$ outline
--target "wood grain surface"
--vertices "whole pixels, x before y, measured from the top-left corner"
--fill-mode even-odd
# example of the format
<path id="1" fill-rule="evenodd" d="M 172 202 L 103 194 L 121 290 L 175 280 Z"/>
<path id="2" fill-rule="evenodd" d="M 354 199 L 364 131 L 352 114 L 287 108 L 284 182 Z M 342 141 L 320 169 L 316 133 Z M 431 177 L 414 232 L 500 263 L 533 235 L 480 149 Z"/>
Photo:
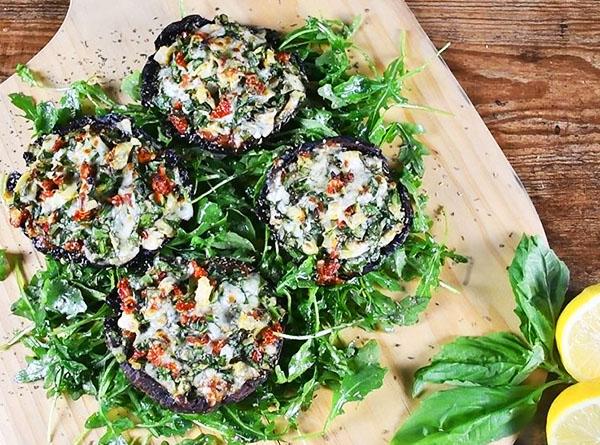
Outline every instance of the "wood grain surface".
<path id="1" fill-rule="evenodd" d="M 444 58 L 472 100 L 523 182 L 534 202 L 544 224 L 550 243 L 572 270 L 572 294 L 593 281 L 600 281 L 600 255 L 596 252 L 600 239 L 600 210 L 596 205 L 600 184 L 600 52 L 600 2 L 593 0 L 547 0 L 529 1 L 501 0 L 487 1 L 465 0 L 444 1 L 406 0 L 437 47 L 448 41 L 453 43 Z M 50 38 L 62 23 L 69 0 L 0 0 L 0 81 L 12 73 L 15 64 L 29 60 Z M 543 409 L 537 421 L 520 440 L 520 444 L 543 444 Z"/>

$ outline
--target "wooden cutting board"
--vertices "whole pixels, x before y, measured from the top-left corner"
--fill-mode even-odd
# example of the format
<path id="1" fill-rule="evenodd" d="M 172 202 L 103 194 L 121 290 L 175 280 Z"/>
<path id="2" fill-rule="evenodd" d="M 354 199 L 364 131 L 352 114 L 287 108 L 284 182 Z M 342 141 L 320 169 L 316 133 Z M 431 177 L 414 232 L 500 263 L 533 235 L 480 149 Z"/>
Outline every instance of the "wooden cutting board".
<path id="1" fill-rule="evenodd" d="M 370 335 L 381 343 L 383 363 L 388 369 L 383 388 L 369 395 L 364 402 L 350 405 L 324 438 L 309 443 L 373 445 L 387 443 L 396 429 L 418 403 L 409 396 L 412 373 L 423 365 L 441 344 L 458 335 L 475 335 L 498 330 L 516 330 L 518 326 L 506 270 L 521 233 L 544 234 L 540 220 L 521 183 L 464 92 L 442 60 L 434 60 L 426 71 L 409 80 L 407 94 L 413 102 L 449 111 L 452 116 L 426 112 L 398 113 L 397 117 L 422 123 L 428 131 L 423 138 L 433 154 L 428 158 L 425 186 L 430 196 L 430 210 L 436 217 L 435 231 L 438 237 L 470 258 L 469 265 L 448 266 L 442 275 L 445 281 L 460 291 L 459 295 L 440 289 L 418 326 L 398 328 L 395 333 Z M 97 75 L 117 92 L 120 78 L 143 65 L 146 55 L 152 52 L 154 36 L 167 24 L 181 17 L 177 0 L 111 1 L 73 0 L 64 23 L 50 43 L 29 63 L 30 67 L 46 75 L 45 83 L 60 88 L 75 80 Z M 186 13 L 198 13 L 210 18 L 217 13 L 226 13 L 238 21 L 282 30 L 300 26 L 308 15 L 350 20 L 357 15 L 363 15 L 364 23 L 357 40 L 383 66 L 397 55 L 401 31 L 408 31 L 409 66 L 415 67 L 434 57 L 436 50 L 405 3 L 400 0 L 321 0 L 201 1 L 186 0 L 184 4 Z M 26 352 L 21 346 L 0 355 L 0 444 L 29 445 L 45 443 L 51 404 L 40 385 L 17 385 L 13 380 L 16 372 L 24 366 Z M 14 76 L 0 85 L 0 170 L 23 169 L 21 154 L 29 137 L 28 124 L 10 104 L 7 94 L 21 90 L 43 100 L 60 95 L 60 91 L 27 87 Z M 85 398 L 77 402 L 59 400 L 50 428 L 54 444 L 70 444 L 82 433 L 84 421 L 95 405 L 93 399 Z M 30 243 L 19 231 L 10 227 L 6 211 L 2 208 L 0 242 L 13 253 L 23 254 L 28 275 L 41 265 L 42 257 L 34 252 Z M 10 314 L 10 304 L 19 295 L 15 280 L 11 278 L 0 284 L 0 334 L 5 340 L 24 323 Z M 319 429 L 328 411 L 329 394 L 322 390 L 309 413 L 303 415 L 302 428 L 308 432 Z M 97 435 L 91 434 L 83 443 L 93 443 Z"/>

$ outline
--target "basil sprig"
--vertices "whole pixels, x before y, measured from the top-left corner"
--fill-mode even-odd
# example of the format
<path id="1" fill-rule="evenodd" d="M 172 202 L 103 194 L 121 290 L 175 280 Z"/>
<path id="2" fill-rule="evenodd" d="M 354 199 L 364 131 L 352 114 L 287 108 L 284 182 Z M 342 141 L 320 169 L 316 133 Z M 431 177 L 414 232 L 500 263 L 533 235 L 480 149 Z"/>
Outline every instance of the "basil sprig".
<path id="1" fill-rule="evenodd" d="M 557 319 L 564 302 L 569 280 L 569 272 L 566 266 L 539 236 L 523 236 L 508 271 L 516 302 L 516 312 L 520 319 L 523 338 L 514 333 L 502 332 L 479 337 L 459 337 L 441 349 L 428 366 L 419 369 L 415 375 L 413 390 L 415 396 L 421 393 L 428 384 L 447 384 L 455 387 L 435 393 L 424 400 L 419 407 L 395 434 L 390 445 L 452 445 L 456 444 L 483 445 L 518 432 L 533 418 L 539 401 L 545 389 L 556 384 L 573 382 L 559 362 L 554 343 L 554 333 Z M 542 385 L 528 385 L 523 383 L 539 367 L 552 373 L 554 377 Z"/>

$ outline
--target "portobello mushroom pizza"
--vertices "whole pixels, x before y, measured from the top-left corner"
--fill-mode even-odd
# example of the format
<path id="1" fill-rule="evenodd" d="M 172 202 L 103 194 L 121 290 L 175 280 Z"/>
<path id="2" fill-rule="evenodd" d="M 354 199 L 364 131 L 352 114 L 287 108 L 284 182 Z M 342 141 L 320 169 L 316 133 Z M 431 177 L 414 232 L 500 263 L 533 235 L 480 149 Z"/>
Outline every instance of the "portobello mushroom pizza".
<path id="1" fill-rule="evenodd" d="M 367 272 L 380 264 L 385 255 L 404 242 L 409 232 L 412 219 L 412 210 L 407 193 L 402 185 L 394 182 L 390 177 L 388 163 L 378 148 L 350 138 L 337 137 L 303 145 L 286 153 L 276 160 L 268 175 L 259 199 L 259 213 L 262 219 L 269 224 L 281 245 L 294 256 L 317 256 L 317 282 L 322 285 L 338 284 L 344 280 Z"/>
<path id="2" fill-rule="evenodd" d="M 279 37 L 275 31 L 242 25 L 228 20 L 227 16 L 221 15 L 210 21 L 198 15 L 191 15 L 166 27 L 155 41 L 156 52 L 149 58 L 142 72 L 142 103 L 157 110 L 166 120 L 173 134 L 190 143 L 221 154 L 239 153 L 274 133 L 293 117 L 306 96 L 305 79 L 297 58 L 293 54 L 277 50 Z"/>
<path id="3" fill-rule="evenodd" d="M 227 259 L 213 259 L 205 263 L 180 257 L 167 259 L 157 256 L 148 269 L 141 273 L 121 278 L 116 291 L 108 298 L 115 315 L 106 320 L 107 343 L 132 384 L 168 409 L 183 412 L 203 412 L 211 410 L 222 404 L 237 402 L 252 393 L 267 377 L 278 361 L 282 341 L 275 333 L 283 331 L 278 319 L 281 312 L 257 272 L 243 262 Z"/>
<path id="4" fill-rule="evenodd" d="M 193 212 L 185 171 L 178 166 L 178 159 L 173 152 L 164 151 L 158 143 L 132 125 L 129 119 L 113 115 L 100 118 L 83 118 L 38 139 L 30 145 L 24 156 L 28 165 L 23 174 L 13 172 L 9 177 L 5 196 L 9 204 L 10 223 L 16 227 L 21 227 L 37 249 L 54 257 L 100 265 L 122 265 L 133 259 L 143 249 L 151 251 L 158 249 L 164 241 L 174 235 L 181 221 L 191 218 Z"/>

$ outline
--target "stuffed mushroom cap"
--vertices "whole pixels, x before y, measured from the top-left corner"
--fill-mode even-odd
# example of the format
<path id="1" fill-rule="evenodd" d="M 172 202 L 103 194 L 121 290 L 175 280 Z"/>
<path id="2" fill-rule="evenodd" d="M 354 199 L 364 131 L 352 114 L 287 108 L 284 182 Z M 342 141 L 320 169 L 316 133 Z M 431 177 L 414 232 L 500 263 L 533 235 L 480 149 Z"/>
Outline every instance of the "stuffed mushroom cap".
<path id="1" fill-rule="evenodd" d="M 309 143 L 288 151 L 276 160 L 268 175 L 259 199 L 259 213 L 263 220 L 268 223 L 280 244 L 293 256 L 297 258 L 316 256 L 317 283 L 324 285 L 338 284 L 349 278 L 363 274 L 379 266 L 387 255 L 406 240 L 412 221 L 412 210 L 406 189 L 391 178 L 387 161 L 379 149 L 367 143 L 344 137 L 339 137 Z"/>
<path id="2" fill-rule="evenodd" d="M 24 172 L 11 174 L 6 194 L 11 225 L 22 228 L 38 250 L 57 258 L 100 265 L 121 265 L 131 261 L 143 250 L 156 251 L 166 240 L 174 235 L 181 222 L 190 218 L 193 213 L 185 171 L 179 166 L 176 154 L 164 150 L 155 140 L 135 127 L 128 118 L 115 115 L 82 118 L 37 139 L 29 147 L 25 157 L 29 164 Z"/>
<path id="3" fill-rule="evenodd" d="M 166 27 L 155 41 L 156 52 L 148 59 L 142 74 L 142 102 L 162 115 L 175 136 L 188 142 L 214 152 L 224 154 L 238 153 L 258 144 L 264 138 L 274 133 L 293 117 L 306 96 L 304 76 L 296 55 L 277 50 L 279 38 L 275 31 L 238 24 L 221 15 L 210 21 L 198 15 L 191 15 Z"/>
<path id="4" fill-rule="evenodd" d="M 108 298 L 115 314 L 106 321 L 107 344 L 133 385 L 166 408 L 182 412 L 207 412 L 225 403 L 237 402 L 252 393 L 267 377 L 278 361 L 282 340 L 275 334 L 283 330 L 276 316 L 280 311 L 257 272 L 247 265 L 236 260 L 214 259 L 204 262 L 181 257 L 171 258 L 156 257 L 150 267 L 141 273 L 121 278 L 116 291 Z"/>

